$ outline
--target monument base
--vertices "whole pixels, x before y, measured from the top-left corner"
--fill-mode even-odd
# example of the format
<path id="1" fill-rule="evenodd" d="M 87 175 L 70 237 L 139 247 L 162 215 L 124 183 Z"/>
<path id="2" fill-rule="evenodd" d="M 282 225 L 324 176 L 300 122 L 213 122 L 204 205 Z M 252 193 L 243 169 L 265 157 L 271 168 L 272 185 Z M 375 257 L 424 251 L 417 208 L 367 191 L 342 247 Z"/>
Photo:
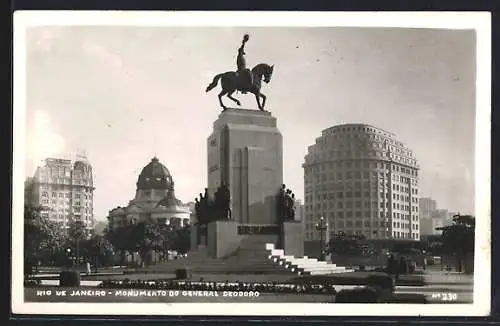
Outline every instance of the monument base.
<path id="1" fill-rule="evenodd" d="M 304 228 L 302 222 L 298 221 L 292 221 L 288 222 L 284 222 L 283 225 L 282 230 L 283 248 L 286 255 L 291 255 L 300 258 L 304 256 Z"/>
<path id="2" fill-rule="evenodd" d="M 235 221 L 214 221 L 206 226 L 206 239 L 203 235 L 195 234 L 191 234 L 192 250 L 202 247 L 206 249 L 206 254 L 213 259 L 223 259 L 237 254 L 244 251 L 251 251 L 260 252 L 265 250 L 267 242 L 278 246 L 278 242 L 287 255 L 292 255 L 296 257 L 304 257 L 304 232 L 302 223 L 293 221 L 289 222 L 285 222 L 282 226 L 270 224 L 265 225 L 251 224 L 242 224 Z M 194 233 L 200 232 L 200 228 L 194 227 L 190 231 Z"/>
<path id="3" fill-rule="evenodd" d="M 242 224 L 235 221 L 215 221 L 205 226 L 192 228 L 191 240 L 194 245 L 186 257 L 150 267 L 149 270 L 174 271 L 179 268 L 188 268 L 192 271 L 202 275 L 207 274 L 215 274 L 219 275 L 230 274 L 271 274 L 275 275 L 282 274 L 290 275 L 297 273 L 277 263 L 271 258 L 268 244 L 276 244 L 284 238 L 285 254 L 299 258 L 303 256 L 302 224 L 298 222 L 288 222 L 282 225 L 270 224 Z"/>
<path id="4" fill-rule="evenodd" d="M 191 225 L 190 228 L 190 250 L 193 250 L 198 247 L 199 243 L 198 238 L 198 226 L 196 225 Z"/>
<path id="5" fill-rule="evenodd" d="M 239 236 L 237 231 L 238 227 L 238 223 L 231 221 L 217 221 L 210 223 L 207 227 L 207 251 L 210 257 L 215 258 L 222 258 L 227 257 L 233 253 L 237 250 L 241 241 L 241 236 Z"/>

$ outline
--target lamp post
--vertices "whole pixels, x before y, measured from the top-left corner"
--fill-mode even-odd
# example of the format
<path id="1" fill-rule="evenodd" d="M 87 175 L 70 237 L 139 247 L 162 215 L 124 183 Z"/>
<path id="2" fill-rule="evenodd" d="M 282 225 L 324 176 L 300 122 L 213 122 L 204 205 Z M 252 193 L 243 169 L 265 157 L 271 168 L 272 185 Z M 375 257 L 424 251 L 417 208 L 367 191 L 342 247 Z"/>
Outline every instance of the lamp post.
<path id="1" fill-rule="evenodd" d="M 66 250 L 67 254 L 67 258 L 71 261 L 72 260 L 71 257 L 71 248 L 67 248 Z M 74 261 L 70 264 L 74 265 Z"/>
<path id="2" fill-rule="evenodd" d="M 320 255 L 319 260 L 322 261 L 324 260 L 324 251 L 323 236 L 323 232 L 328 228 L 328 224 L 325 220 L 323 216 L 321 216 L 320 219 L 320 221 L 315 225 L 316 229 L 320 231 Z"/>

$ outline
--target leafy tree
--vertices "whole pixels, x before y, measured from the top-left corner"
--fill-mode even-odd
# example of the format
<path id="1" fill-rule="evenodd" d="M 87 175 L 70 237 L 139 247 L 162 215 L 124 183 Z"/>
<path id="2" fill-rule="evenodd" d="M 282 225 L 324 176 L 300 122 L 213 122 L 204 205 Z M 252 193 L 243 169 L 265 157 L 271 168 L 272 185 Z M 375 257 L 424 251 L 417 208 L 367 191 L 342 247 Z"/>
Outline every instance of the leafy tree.
<path id="1" fill-rule="evenodd" d="M 24 245 L 26 272 L 31 271 L 31 268 L 36 265 L 38 261 L 53 264 L 62 263 L 66 261 L 65 247 L 68 241 L 68 233 L 56 222 L 50 221 L 48 217 L 41 215 L 42 207 L 30 205 L 25 205 L 24 214 Z"/>
<path id="2" fill-rule="evenodd" d="M 150 262 L 152 252 L 164 252 L 168 246 L 168 229 L 166 225 L 158 223 L 154 220 L 147 220 L 137 223 L 130 223 L 123 226 L 117 227 L 110 230 L 106 230 L 105 237 L 122 256 L 122 261 L 124 262 L 126 253 L 138 252 L 144 264 L 148 264 Z"/>
<path id="3" fill-rule="evenodd" d="M 105 238 L 113 247 L 118 252 L 122 255 L 122 261 L 124 262 L 126 252 L 138 252 L 144 264 L 149 264 L 151 260 L 151 256 L 153 252 L 160 253 L 166 260 L 168 250 L 175 250 L 182 254 L 188 252 L 190 248 L 190 242 L 189 227 L 184 227 L 178 229 L 170 225 L 160 223 L 152 219 L 148 219 L 138 223 L 125 225 L 105 230 Z"/>
<path id="4" fill-rule="evenodd" d="M 150 263 L 151 259 L 151 255 L 153 251 L 159 252 L 164 251 L 166 242 L 165 235 L 165 228 L 164 224 L 157 223 L 156 221 L 151 221 L 142 221 L 134 225 L 133 232 L 131 232 L 132 238 L 136 244 L 136 248 L 139 254 L 144 265 Z"/>
<path id="5" fill-rule="evenodd" d="M 45 231 L 43 218 L 40 213 L 41 208 L 28 205 L 24 205 L 24 263 L 25 266 L 24 271 L 26 276 L 32 273 L 33 266 L 35 266 L 38 257 L 40 245 L 48 236 Z"/>
<path id="6" fill-rule="evenodd" d="M 80 249 L 80 243 L 88 238 L 89 233 L 83 221 L 79 219 L 70 218 L 69 223 L 68 235 L 69 245 L 76 251 L 74 252 L 77 263 L 79 263 L 81 258 Z"/>
<path id="7" fill-rule="evenodd" d="M 88 259 L 96 269 L 100 265 L 109 263 L 113 254 L 112 245 L 101 235 L 94 235 L 87 239 L 83 239 L 80 244 L 80 253 L 81 257 Z"/>
<path id="8" fill-rule="evenodd" d="M 343 232 L 339 232 L 332 237 L 329 242 L 327 246 L 327 253 L 330 253 L 334 255 L 360 256 L 368 255 L 374 250 L 370 244 L 364 241 L 366 239 L 364 235 L 360 234 L 349 235 Z"/>
<path id="9" fill-rule="evenodd" d="M 42 216 L 41 211 L 43 208 L 31 205 L 24 205 L 24 250 L 25 274 L 31 274 L 33 267 L 37 265 L 37 261 L 53 257 L 58 248 L 60 248 L 67 238 L 55 222 L 51 222 L 47 217 Z"/>
<path id="10" fill-rule="evenodd" d="M 420 240 L 420 249 L 431 255 L 435 255 L 438 256 L 443 254 L 443 245 L 441 237 L 441 235 L 430 235 L 425 238 L 425 240 Z"/>
<path id="11" fill-rule="evenodd" d="M 121 227 L 107 228 L 104 232 L 104 237 L 109 244 L 113 247 L 115 252 L 119 253 L 121 259 L 121 263 L 125 265 L 125 259 L 127 252 L 135 252 L 137 245 L 136 240 L 131 236 L 135 233 L 135 229 L 134 225 L 126 225 Z"/>
<path id="12" fill-rule="evenodd" d="M 175 250 L 180 253 L 183 254 L 187 253 L 190 249 L 190 229 L 188 225 L 177 230 L 175 230 L 174 247 L 173 245 L 174 250 Z"/>
<path id="13" fill-rule="evenodd" d="M 475 228 L 475 216 L 458 214 L 453 217 L 453 224 L 448 226 L 437 228 L 437 230 L 442 230 L 441 239 L 443 251 L 455 257 L 457 267 L 457 271 L 461 272 L 465 269 L 466 272 L 470 272 L 473 267 L 468 265 L 467 263 L 473 255 L 475 243 L 474 244 Z"/>

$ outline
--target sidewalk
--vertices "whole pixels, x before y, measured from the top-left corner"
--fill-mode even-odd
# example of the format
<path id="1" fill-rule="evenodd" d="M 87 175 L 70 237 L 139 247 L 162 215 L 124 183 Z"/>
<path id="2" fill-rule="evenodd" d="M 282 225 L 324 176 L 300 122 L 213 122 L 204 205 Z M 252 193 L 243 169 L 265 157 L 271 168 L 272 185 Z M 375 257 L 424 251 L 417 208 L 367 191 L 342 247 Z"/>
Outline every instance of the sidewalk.
<path id="1" fill-rule="evenodd" d="M 423 276 L 426 284 L 468 284 L 473 285 L 473 274 L 467 274 L 456 272 L 452 272 L 433 270 L 427 270 Z"/>
<path id="2" fill-rule="evenodd" d="M 119 271 L 115 272 L 96 272 L 98 273 L 93 272 L 89 274 L 80 271 L 80 275 L 83 277 L 84 276 L 92 277 L 90 276 L 113 276 L 124 275 L 124 271 L 120 272 Z M 53 278 L 57 278 L 59 277 L 59 273 L 37 273 L 32 275 L 35 278 L 49 278 L 47 279 Z"/>

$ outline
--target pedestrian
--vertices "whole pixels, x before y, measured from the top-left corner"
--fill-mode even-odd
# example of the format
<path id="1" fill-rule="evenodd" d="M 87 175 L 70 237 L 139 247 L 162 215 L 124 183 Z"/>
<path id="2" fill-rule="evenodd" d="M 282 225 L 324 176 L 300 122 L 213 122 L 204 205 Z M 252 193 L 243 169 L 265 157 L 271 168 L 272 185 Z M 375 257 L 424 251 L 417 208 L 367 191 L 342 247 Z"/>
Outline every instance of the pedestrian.
<path id="1" fill-rule="evenodd" d="M 86 264 L 86 271 L 87 275 L 90 275 L 91 273 L 91 265 L 89 261 L 87 261 Z"/>
<path id="2" fill-rule="evenodd" d="M 427 259 L 424 255 L 423 262 L 423 269 L 425 272 L 427 265 Z"/>
<path id="3" fill-rule="evenodd" d="M 406 274 L 408 270 L 408 267 L 406 259 L 404 256 L 401 256 L 400 260 L 399 261 L 398 272 L 397 277 L 399 277 L 399 274 Z"/>
<path id="4" fill-rule="evenodd" d="M 388 275 L 392 277 L 397 274 L 397 263 L 395 258 L 393 254 L 391 253 L 389 256 L 387 263 L 387 271 Z"/>

